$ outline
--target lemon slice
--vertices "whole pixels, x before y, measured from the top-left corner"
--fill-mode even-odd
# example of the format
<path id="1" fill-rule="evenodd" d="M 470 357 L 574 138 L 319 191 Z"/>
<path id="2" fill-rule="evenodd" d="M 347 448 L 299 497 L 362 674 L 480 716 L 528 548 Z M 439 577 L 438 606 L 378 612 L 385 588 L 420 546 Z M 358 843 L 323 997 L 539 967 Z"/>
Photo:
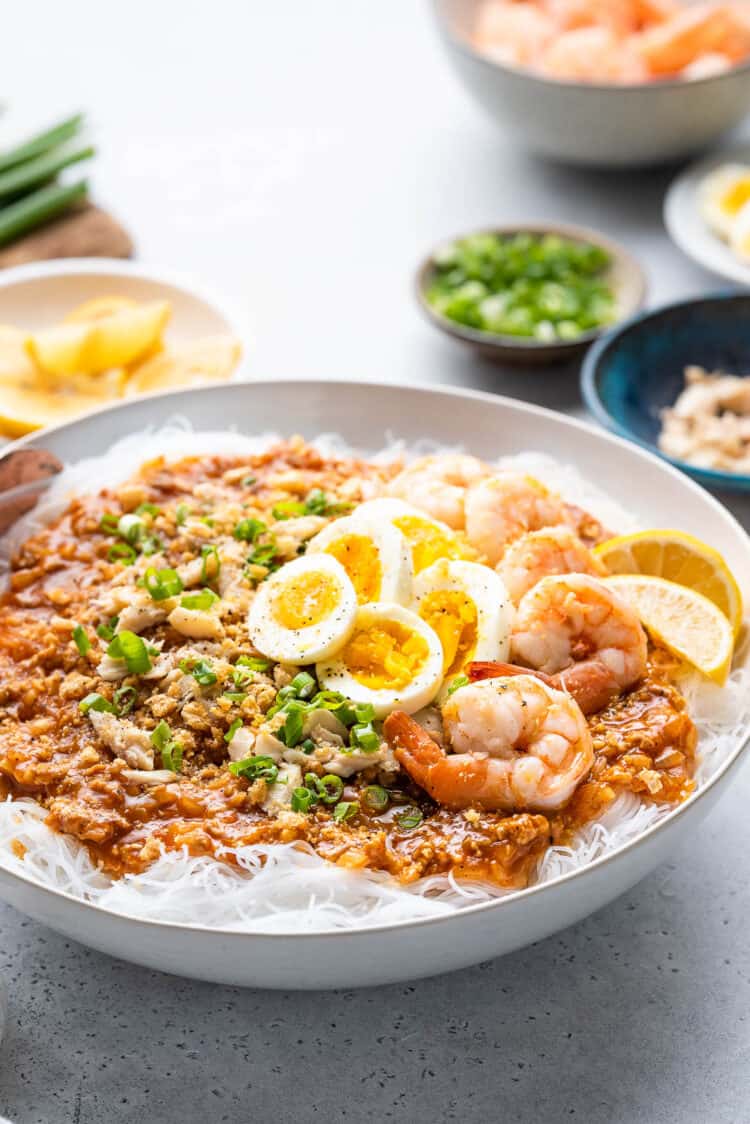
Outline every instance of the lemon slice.
<path id="1" fill-rule="evenodd" d="M 618 575 L 605 578 L 605 583 L 634 607 L 642 622 L 653 638 L 681 659 L 692 665 L 718 684 L 724 684 L 731 665 L 734 641 L 731 623 L 724 613 L 708 598 L 690 588 L 665 579 L 648 575 Z"/>
<path id="2" fill-rule="evenodd" d="M 650 530 L 611 538 L 594 548 L 594 552 L 611 574 L 641 574 L 661 577 L 694 590 L 711 600 L 729 618 L 736 639 L 742 623 L 743 609 L 741 593 L 731 571 L 722 557 L 715 549 L 686 533 L 675 530 Z"/>
<path id="3" fill-rule="evenodd" d="M 31 335 L 26 342 L 27 352 L 37 366 L 47 375 L 62 378 L 78 374 L 93 374 L 132 363 L 150 353 L 160 341 L 171 312 L 170 304 L 165 301 L 154 301 L 132 307 L 128 305 L 113 308 L 110 300 L 110 311 L 105 314 L 100 308 L 95 319 L 67 322 Z"/>
<path id="4" fill-rule="evenodd" d="M 228 379 L 236 367 L 241 357 L 241 347 L 237 339 L 226 334 L 202 338 L 164 351 L 136 367 L 127 383 L 126 396 L 201 385 L 211 381 Z"/>

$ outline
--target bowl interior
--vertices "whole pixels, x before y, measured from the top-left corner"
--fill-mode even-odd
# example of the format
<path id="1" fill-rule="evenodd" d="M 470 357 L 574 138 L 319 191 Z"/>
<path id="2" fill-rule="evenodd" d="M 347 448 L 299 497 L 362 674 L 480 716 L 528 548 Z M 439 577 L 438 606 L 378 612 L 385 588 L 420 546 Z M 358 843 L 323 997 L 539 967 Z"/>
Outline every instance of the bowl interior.
<path id="1" fill-rule="evenodd" d="M 601 247 L 610 255 L 611 263 L 603 277 L 615 296 L 615 317 L 618 322 L 632 316 L 643 304 L 647 289 L 645 274 L 637 262 L 623 247 L 594 231 L 571 225 L 547 225 L 534 223 L 491 227 L 471 234 L 492 233 L 503 236 L 525 233 L 540 235 L 557 235 L 570 240 L 588 242 Z M 597 328 L 584 333 L 572 340 L 557 339 L 545 341 L 523 337 L 480 331 L 451 320 L 433 308 L 427 297 L 427 291 L 435 274 L 434 249 L 420 267 L 417 276 L 417 288 L 420 301 L 430 318 L 453 335 L 486 348 L 544 351 L 575 350 L 601 335 L 605 328 Z M 464 234 L 444 240 L 449 243 L 468 236 Z"/>
<path id="2" fill-rule="evenodd" d="M 173 279 L 152 274 L 128 263 L 66 261 L 10 269 L 0 274 L 0 321 L 28 330 L 34 330 L 60 322 L 77 305 L 96 297 L 117 295 L 141 301 L 168 300 L 173 308 L 167 332 L 170 339 L 176 344 L 207 335 L 227 333 L 233 330 L 228 318 L 210 299 L 205 298 Z"/>
<path id="3" fill-rule="evenodd" d="M 736 294 L 685 302 L 644 315 L 605 339 L 586 361 L 583 374 L 584 393 L 591 408 L 601 421 L 653 448 L 657 446 L 661 411 L 674 402 L 684 385 L 684 371 L 687 366 L 698 365 L 710 371 L 719 369 L 732 374 L 750 376 L 750 296 Z M 686 464 L 686 469 L 703 478 L 717 476 L 725 483 L 736 486 L 748 478 L 697 470 Z"/>

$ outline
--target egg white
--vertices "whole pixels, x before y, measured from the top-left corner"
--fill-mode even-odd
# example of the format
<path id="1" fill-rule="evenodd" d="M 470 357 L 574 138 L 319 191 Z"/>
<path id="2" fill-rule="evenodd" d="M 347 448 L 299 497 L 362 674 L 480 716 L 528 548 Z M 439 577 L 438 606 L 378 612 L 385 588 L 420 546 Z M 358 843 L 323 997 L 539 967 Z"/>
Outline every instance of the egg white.
<path id="1" fill-rule="evenodd" d="M 261 584 L 251 605 L 248 616 L 248 630 L 253 644 L 263 655 L 275 661 L 293 664 L 310 664 L 331 655 L 345 645 L 354 628 L 357 611 L 357 600 L 354 588 L 345 570 L 336 559 L 326 554 L 304 555 L 286 564 Z M 292 629 L 279 620 L 277 602 L 293 590 L 300 578 L 307 575 L 319 575 L 322 581 L 332 581 L 335 588 L 335 604 L 323 617 L 306 626 Z"/>
<path id="2" fill-rule="evenodd" d="M 383 718 L 392 711 L 397 709 L 413 713 L 430 703 L 439 691 L 443 677 L 443 650 L 439 639 L 434 630 L 413 611 L 395 603 L 380 602 L 361 606 L 357 613 L 353 636 L 365 632 L 383 622 L 394 622 L 423 638 L 427 646 L 428 653 L 424 664 L 403 688 L 372 688 L 361 682 L 346 664 L 343 653 L 316 664 L 316 675 L 321 688 L 339 692 L 356 703 L 368 703 L 372 705 L 377 719 Z"/>
<path id="3" fill-rule="evenodd" d="M 731 240 L 733 227 L 738 215 L 736 210 L 727 209 L 725 199 L 728 192 L 742 183 L 750 183 L 750 166 L 735 164 L 724 164 L 717 168 L 702 181 L 700 188 L 700 208 L 704 219 L 711 229 L 723 239 L 727 241 Z"/>
<path id="4" fill-rule="evenodd" d="M 327 550 L 338 541 L 354 536 L 368 539 L 379 561 L 381 573 L 380 587 L 370 601 L 387 601 L 407 605 L 411 602 L 413 569 L 410 548 L 405 538 L 395 526 L 371 513 L 363 512 L 361 507 L 350 516 L 335 520 L 316 535 L 308 544 L 307 555 Z"/>
<path id="5" fill-rule="evenodd" d="M 476 642 L 465 663 L 475 660 L 495 660 L 504 661 L 509 658 L 510 640 L 513 618 L 513 606 L 504 583 L 498 574 L 487 566 L 467 561 L 442 559 L 420 573 L 414 582 L 414 609 L 420 614 L 430 594 L 442 591 L 463 593 L 473 604 L 476 612 Z M 450 675 L 461 674 L 462 668 L 454 668 Z"/>
<path id="6" fill-rule="evenodd" d="M 744 262 L 750 263 L 750 202 L 744 205 L 737 214 L 731 226 L 730 239 L 730 246 L 735 255 Z"/>

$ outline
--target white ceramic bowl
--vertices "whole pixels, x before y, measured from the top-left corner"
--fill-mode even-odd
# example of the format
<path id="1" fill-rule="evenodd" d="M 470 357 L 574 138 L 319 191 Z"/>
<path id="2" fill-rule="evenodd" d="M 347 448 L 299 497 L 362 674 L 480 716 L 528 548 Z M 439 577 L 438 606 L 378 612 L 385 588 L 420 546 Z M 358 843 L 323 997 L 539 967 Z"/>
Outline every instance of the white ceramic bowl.
<path id="1" fill-rule="evenodd" d="M 225 298 L 196 288 L 193 282 L 175 273 L 135 262 L 103 258 L 82 258 L 33 263 L 0 271 L 0 322 L 31 331 L 60 322 L 76 305 L 97 297 L 115 295 L 141 301 L 165 299 L 171 303 L 172 312 L 167 329 L 168 338 L 177 345 L 202 336 L 227 333 L 242 337 L 242 331 Z"/>
<path id="2" fill-rule="evenodd" d="M 491 117 L 525 147 L 549 157 L 576 164 L 619 167 L 646 165 L 675 160 L 705 148 L 744 117 L 750 106 L 750 62 L 724 73 L 703 79 L 630 85 L 598 85 L 552 80 L 492 61 L 471 47 L 471 34 L 480 0 L 433 0 L 433 7 L 448 56 L 464 85 Z"/>
<path id="3" fill-rule="evenodd" d="M 85 903 L 0 867 L 0 896 L 22 911 L 68 936 L 102 951 L 160 970 L 231 984 L 286 988 L 350 987 L 408 979 L 458 968 L 512 951 L 575 922 L 614 899 L 663 861 L 684 838 L 695 834 L 700 821 L 736 777 L 745 745 L 736 748 L 710 782 L 688 801 L 629 845 L 567 876 L 494 903 L 478 905 L 444 917 L 359 930 L 290 935 L 242 933 L 207 928 L 131 919 Z M 104 452 L 118 437 L 179 415 L 190 420 L 197 430 L 233 427 L 249 433 L 301 431 L 309 436 L 336 430 L 361 449 L 373 451 L 392 436 L 412 443 L 427 436 L 444 444 L 464 443 L 472 452 L 486 458 L 537 448 L 560 460 L 574 462 L 582 473 L 649 524 L 671 527 L 678 511 L 680 526 L 717 546 L 741 580 L 750 581 L 750 541 L 731 515 L 705 491 L 663 461 L 613 436 L 546 410 L 488 394 L 441 389 L 399 388 L 392 385 L 306 381 L 257 382 L 154 396 L 110 408 L 17 443 L 17 447 L 46 447 L 67 461 Z"/>

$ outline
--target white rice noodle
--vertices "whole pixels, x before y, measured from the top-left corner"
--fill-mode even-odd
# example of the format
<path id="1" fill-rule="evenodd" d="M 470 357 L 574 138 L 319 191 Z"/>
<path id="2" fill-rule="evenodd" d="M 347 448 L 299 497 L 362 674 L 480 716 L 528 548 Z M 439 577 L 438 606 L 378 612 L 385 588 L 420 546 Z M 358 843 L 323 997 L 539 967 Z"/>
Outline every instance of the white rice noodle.
<path id="1" fill-rule="evenodd" d="M 234 862 L 165 851 L 144 873 L 112 880 L 96 867 L 85 848 L 72 838 L 53 831 L 44 824 L 45 811 L 31 799 L 0 803 L 0 866 L 117 913 L 140 918 L 255 932 L 315 932 L 364 927 L 436 916 L 510 894 L 496 887 L 454 880 L 453 876 L 433 876 L 404 888 L 383 872 L 349 871 L 328 862 L 306 848 L 293 845 L 256 845 L 224 850 L 220 854 Z M 38 507 L 0 542 L 0 566 L 5 566 L 15 547 L 63 510 L 73 495 L 119 484 L 134 473 L 144 461 L 163 454 L 170 462 L 186 455 L 217 453 L 240 456 L 261 453 L 277 436 L 248 437 L 233 432 L 197 433 L 179 419 L 160 430 L 134 434 L 118 442 L 106 455 L 80 461 L 63 472 Z M 695 672 L 679 683 L 699 732 L 698 785 L 705 784 L 734 750 L 750 724 L 750 668 L 738 666 L 723 689 L 709 683 Z M 623 792 L 598 820 L 582 828 L 568 847 L 552 847 L 545 854 L 536 873 L 536 883 L 553 881 L 623 846 L 668 815 L 673 808 L 640 801 L 635 795 Z M 543 454 L 527 453 L 501 459 L 498 464 L 531 473 L 567 499 L 591 512 L 607 526 L 620 532 L 638 528 L 637 520 L 581 477 L 573 466 L 560 464 Z M 416 449 L 393 443 L 372 459 L 380 461 L 437 450 L 434 444 L 426 442 Z M 345 455 L 352 451 L 340 438 L 327 434 L 314 442 L 322 452 Z"/>

